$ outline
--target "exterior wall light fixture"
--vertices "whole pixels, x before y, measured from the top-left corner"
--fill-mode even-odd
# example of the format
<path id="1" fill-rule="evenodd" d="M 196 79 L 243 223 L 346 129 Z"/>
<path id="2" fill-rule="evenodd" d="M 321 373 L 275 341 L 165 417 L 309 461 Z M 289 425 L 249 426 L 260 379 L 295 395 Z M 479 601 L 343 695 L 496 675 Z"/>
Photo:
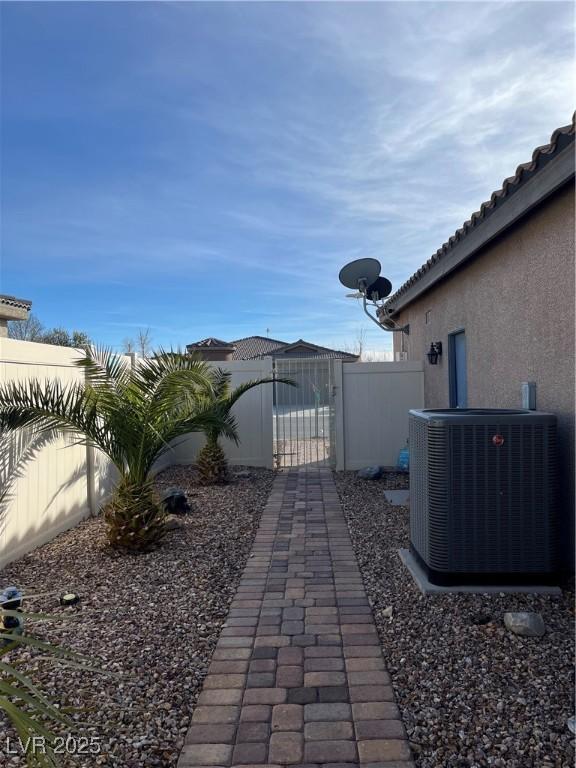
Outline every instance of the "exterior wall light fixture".
<path id="1" fill-rule="evenodd" d="M 439 358 L 442 354 L 442 342 L 438 341 L 439 342 L 432 342 L 429 350 L 426 354 L 428 360 L 431 365 L 437 365 Z"/>

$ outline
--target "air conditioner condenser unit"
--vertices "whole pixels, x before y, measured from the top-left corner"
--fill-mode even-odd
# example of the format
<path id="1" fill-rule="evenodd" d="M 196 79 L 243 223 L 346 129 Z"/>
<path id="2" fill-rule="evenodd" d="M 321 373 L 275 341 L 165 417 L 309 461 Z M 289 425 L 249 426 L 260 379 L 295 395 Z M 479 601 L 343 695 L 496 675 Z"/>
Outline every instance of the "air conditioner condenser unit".
<path id="1" fill-rule="evenodd" d="M 411 551 L 425 571 L 431 583 L 443 585 L 484 584 L 555 584 L 558 568 L 558 527 L 556 493 L 556 417 L 550 414 L 524 410 L 474 409 L 410 410 L 410 521 Z"/>

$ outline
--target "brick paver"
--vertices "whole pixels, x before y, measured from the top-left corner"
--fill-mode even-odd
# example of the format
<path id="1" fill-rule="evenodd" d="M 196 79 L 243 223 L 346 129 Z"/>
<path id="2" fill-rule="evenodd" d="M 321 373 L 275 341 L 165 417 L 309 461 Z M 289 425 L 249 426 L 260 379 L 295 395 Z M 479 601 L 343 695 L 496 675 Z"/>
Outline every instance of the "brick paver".
<path id="1" fill-rule="evenodd" d="M 307 764 L 321 766 L 397 768 L 413 766 L 409 746 L 383 660 L 376 630 L 330 470 L 289 470 L 278 474 L 263 514 L 256 539 L 213 658 L 177 768 L 273 766 L 277 768 Z"/>

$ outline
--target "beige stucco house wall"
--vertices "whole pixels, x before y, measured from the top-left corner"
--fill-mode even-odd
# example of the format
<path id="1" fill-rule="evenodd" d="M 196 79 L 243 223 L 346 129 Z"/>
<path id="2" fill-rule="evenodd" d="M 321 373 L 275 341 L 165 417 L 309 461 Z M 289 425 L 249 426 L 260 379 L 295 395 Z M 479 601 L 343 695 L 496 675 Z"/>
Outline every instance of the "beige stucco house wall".
<path id="1" fill-rule="evenodd" d="M 535 381 L 537 386 L 537 409 L 556 412 L 566 429 L 574 418 L 574 336 L 575 314 L 574 237 L 574 189 L 569 186 L 547 201 L 529 218 L 515 227 L 473 261 L 438 284 L 400 312 L 398 323 L 410 323 L 410 333 L 402 339 L 409 359 L 425 361 L 425 395 L 427 407 L 448 407 L 449 400 L 448 334 L 461 329 L 466 331 L 468 398 L 469 406 L 518 407 L 521 403 L 521 381 Z M 426 355 L 431 343 L 439 341 L 443 343 L 443 353 L 437 365 L 427 364 Z M 395 349 L 400 350 L 401 339 L 395 334 Z"/>
<path id="2" fill-rule="evenodd" d="M 561 508 L 564 516 L 565 546 L 564 563 L 572 562 L 574 534 L 574 483 L 575 461 L 574 436 L 575 408 L 575 239 L 574 160 L 573 143 L 562 151 L 571 155 L 572 173 L 539 203 L 535 204 L 446 275 L 442 274 L 442 257 L 425 272 L 429 285 L 417 295 L 411 296 L 417 289 L 423 274 L 414 276 L 410 286 L 388 302 L 397 308 L 393 318 L 401 325 L 409 323 L 409 335 L 394 333 L 395 352 L 406 351 L 409 360 L 424 361 L 425 407 L 450 407 L 450 363 L 449 334 L 464 329 L 466 338 L 467 407 L 513 408 L 522 406 L 521 382 L 536 382 L 536 409 L 553 413 L 558 416 Z M 432 342 L 441 342 L 443 353 L 436 366 L 428 362 L 426 355 Z M 530 182 L 535 188 L 539 181 L 535 175 Z M 434 270 L 441 272 L 434 280 Z"/>

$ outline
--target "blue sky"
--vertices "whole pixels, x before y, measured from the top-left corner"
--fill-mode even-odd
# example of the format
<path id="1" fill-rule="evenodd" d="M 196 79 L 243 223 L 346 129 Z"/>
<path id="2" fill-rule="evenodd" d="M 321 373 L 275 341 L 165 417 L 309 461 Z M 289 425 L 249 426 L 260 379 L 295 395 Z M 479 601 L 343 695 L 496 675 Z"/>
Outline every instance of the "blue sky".
<path id="1" fill-rule="evenodd" d="M 0 291 L 32 299 L 35 312 L 45 324 L 87 330 L 94 339 L 114 346 L 148 326 L 157 345 L 180 345 L 211 335 L 227 340 L 257 333 L 291 341 L 299 337 L 340 348 L 352 345 L 360 329 L 366 327 L 368 348 L 381 352 L 391 347 L 391 335 L 371 328 L 354 299 L 346 299 L 336 276 L 342 264 L 361 255 L 377 257 L 396 288 L 424 262 L 557 127 L 569 122 L 574 102 L 573 9 L 571 3 L 58 3 L 2 3 L 2 257 Z"/>

